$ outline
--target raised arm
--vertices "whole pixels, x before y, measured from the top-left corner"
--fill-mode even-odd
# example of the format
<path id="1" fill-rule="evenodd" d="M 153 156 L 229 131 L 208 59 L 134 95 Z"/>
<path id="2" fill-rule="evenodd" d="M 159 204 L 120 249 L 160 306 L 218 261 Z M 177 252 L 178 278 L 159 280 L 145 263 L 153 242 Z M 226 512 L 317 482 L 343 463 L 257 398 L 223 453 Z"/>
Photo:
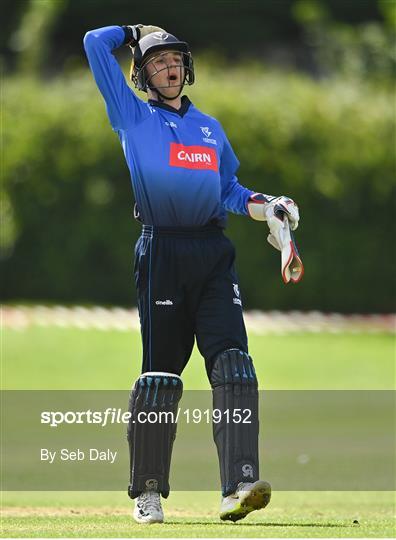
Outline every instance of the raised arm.
<path id="1" fill-rule="evenodd" d="M 84 37 L 84 48 L 96 83 L 105 101 L 110 122 L 114 130 L 127 129 L 139 123 L 146 115 L 150 114 L 145 102 L 139 99 L 128 85 L 117 61 L 111 51 L 130 42 L 129 27 L 125 30 L 120 26 L 108 26 L 87 32 Z"/>

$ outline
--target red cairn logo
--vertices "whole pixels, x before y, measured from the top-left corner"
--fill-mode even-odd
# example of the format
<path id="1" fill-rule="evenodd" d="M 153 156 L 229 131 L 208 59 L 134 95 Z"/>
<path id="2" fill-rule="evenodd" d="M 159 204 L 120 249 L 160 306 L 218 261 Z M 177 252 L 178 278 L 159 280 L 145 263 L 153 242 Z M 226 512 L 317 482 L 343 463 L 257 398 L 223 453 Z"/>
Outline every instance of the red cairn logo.
<path id="1" fill-rule="evenodd" d="M 170 150 L 170 157 L 169 164 L 170 166 L 181 167 L 191 169 L 211 170 L 218 171 L 218 166 L 217 155 L 215 149 L 204 146 L 185 146 L 181 144 L 171 143 Z"/>

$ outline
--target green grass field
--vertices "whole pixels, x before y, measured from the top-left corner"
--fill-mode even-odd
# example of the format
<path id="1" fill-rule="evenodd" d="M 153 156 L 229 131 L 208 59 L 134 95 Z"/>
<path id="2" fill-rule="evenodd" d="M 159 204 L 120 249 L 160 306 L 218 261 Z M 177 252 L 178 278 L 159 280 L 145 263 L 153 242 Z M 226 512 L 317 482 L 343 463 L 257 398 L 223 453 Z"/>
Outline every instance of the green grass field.
<path id="1" fill-rule="evenodd" d="M 2 497 L 2 537 L 395 537 L 395 501 L 394 492 L 274 492 L 272 502 L 266 510 L 252 514 L 237 524 L 224 524 L 218 520 L 219 492 L 173 492 L 164 504 L 167 523 L 162 525 L 140 526 L 131 520 L 132 505 L 124 492 L 59 492 L 3 492 Z M 128 389 L 139 373 L 141 348 L 138 333 L 104 332 L 92 330 L 30 328 L 23 331 L 2 329 L 2 389 Z M 393 389 L 395 380 L 395 344 L 392 336 L 381 334 L 298 334 L 282 336 L 250 336 L 250 352 L 254 359 L 261 389 Z M 186 389 L 209 389 L 203 363 L 196 350 L 183 376 Z"/>
<path id="2" fill-rule="evenodd" d="M 29 536 L 36 537 L 236 537 L 394 537 L 394 501 L 391 494 L 376 492 L 303 492 L 274 492 L 272 501 L 266 510 L 250 514 L 246 519 L 235 524 L 219 522 L 217 515 L 219 494 L 211 492 L 173 492 L 164 504 L 166 523 L 159 525 L 142 526 L 135 523 L 131 517 L 131 505 L 123 493 L 113 492 L 91 493 L 37 493 L 20 495 L 13 492 L 4 497 L 5 513 L 3 520 L 3 535 L 7 537 Z"/>
<path id="3" fill-rule="evenodd" d="M 3 365 L 2 389 L 129 389 L 140 372 L 141 352 L 140 335 L 136 332 L 127 332 L 50 328 L 32 328 L 22 331 L 2 329 L 2 349 Z M 388 334 L 323 334 L 257 335 L 251 334 L 249 341 L 250 354 L 253 358 L 261 389 L 393 389 L 395 382 L 395 338 Z M 196 348 L 183 374 L 184 389 L 210 389 L 204 369 L 204 363 Z"/>

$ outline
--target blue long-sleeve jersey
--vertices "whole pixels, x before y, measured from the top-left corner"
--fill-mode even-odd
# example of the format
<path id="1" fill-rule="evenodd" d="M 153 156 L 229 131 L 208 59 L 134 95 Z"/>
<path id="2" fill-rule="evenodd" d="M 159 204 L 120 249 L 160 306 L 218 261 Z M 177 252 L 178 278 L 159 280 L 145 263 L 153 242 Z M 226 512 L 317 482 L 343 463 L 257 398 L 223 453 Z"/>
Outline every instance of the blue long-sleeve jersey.
<path id="1" fill-rule="evenodd" d="M 119 26 L 110 26 L 87 32 L 84 38 L 84 46 L 93 75 L 106 103 L 108 115 L 113 129 L 119 136 L 131 175 L 132 184 L 139 213 L 144 224 L 160 226 L 202 226 L 212 222 L 225 227 L 227 210 L 238 214 L 247 214 L 247 200 L 253 192 L 240 185 L 235 174 L 240 164 L 219 122 L 200 111 L 183 95 L 181 109 L 177 110 L 165 104 L 151 100 L 147 103 L 138 98 L 128 85 L 112 51 L 123 44 L 125 37 L 123 29 Z"/>

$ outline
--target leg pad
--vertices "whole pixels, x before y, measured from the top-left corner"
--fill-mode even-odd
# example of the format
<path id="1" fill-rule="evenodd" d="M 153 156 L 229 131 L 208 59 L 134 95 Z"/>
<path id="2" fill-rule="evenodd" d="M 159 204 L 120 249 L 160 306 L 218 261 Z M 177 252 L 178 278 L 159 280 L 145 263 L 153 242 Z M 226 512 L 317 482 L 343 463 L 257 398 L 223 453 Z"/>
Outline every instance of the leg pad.
<path id="1" fill-rule="evenodd" d="M 128 426 L 127 436 L 129 444 L 130 456 L 130 484 L 127 492 L 132 499 L 144 491 L 153 490 L 160 493 L 166 498 L 169 494 L 169 474 L 172 450 L 177 428 L 176 419 L 178 404 L 181 397 L 183 388 L 181 379 L 177 374 L 158 372 L 148 372 L 141 375 L 136 382 L 130 395 L 129 410 L 131 416 Z"/>
<path id="2" fill-rule="evenodd" d="M 218 453 L 223 496 L 227 496 L 234 492 L 239 482 L 255 482 L 259 477 L 258 442 L 259 425 L 258 416 L 258 384 L 251 357 L 246 353 L 237 349 L 229 349 L 216 356 L 210 376 L 210 381 L 213 392 L 213 409 L 221 410 L 221 421 L 213 424 L 213 434 Z"/>

